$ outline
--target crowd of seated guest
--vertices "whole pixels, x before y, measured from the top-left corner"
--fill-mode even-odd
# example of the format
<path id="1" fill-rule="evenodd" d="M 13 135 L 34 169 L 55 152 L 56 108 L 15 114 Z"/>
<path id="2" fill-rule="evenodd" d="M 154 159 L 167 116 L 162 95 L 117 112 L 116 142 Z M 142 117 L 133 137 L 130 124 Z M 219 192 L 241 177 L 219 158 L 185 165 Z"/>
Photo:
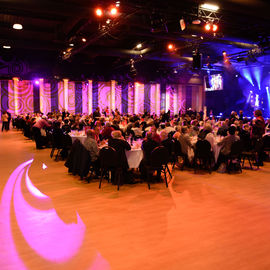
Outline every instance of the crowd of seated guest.
<path id="1" fill-rule="evenodd" d="M 191 141 L 191 137 L 198 137 L 198 140 L 205 140 L 209 142 L 213 151 L 216 136 L 224 137 L 218 145 L 221 147 L 220 155 L 218 159 L 217 165 L 224 161 L 230 152 L 230 148 L 233 141 L 241 140 L 246 150 L 254 149 L 257 144 L 261 141 L 264 134 L 270 131 L 270 123 L 269 119 L 265 122 L 262 116 L 262 112 L 259 110 L 254 111 L 254 118 L 250 121 L 240 110 L 239 115 L 235 112 L 231 113 L 230 117 L 226 119 L 202 116 L 204 114 L 189 110 L 185 113 L 180 113 L 176 115 L 171 115 L 169 110 L 166 114 L 163 110 L 159 116 L 145 112 L 144 114 L 132 115 L 121 115 L 118 110 L 111 113 L 101 114 L 98 107 L 91 115 L 77 114 L 72 114 L 65 111 L 48 113 L 46 116 L 41 114 L 30 114 L 17 116 L 13 121 L 15 126 L 20 129 L 23 129 L 26 137 L 35 139 L 37 149 L 41 149 L 50 144 L 45 134 L 67 134 L 74 130 L 83 130 L 86 126 L 90 129 L 87 133 L 87 137 L 85 146 L 90 153 L 96 169 L 98 166 L 98 150 L 97 145 L 102 141 L 107 140 L 109 145 L 115 148 L 126 171 L 128 166 L 124 150 L 130 150 L 130 144 L 127 143 L 126 139 L 131 137 L 135 140 L 139 138 L 143 139 L 142 146 L 144 157 L 140 166 L 140 170 L 144 178 L 146 177 L 145 168 L 149 162 L 151 153 L 155 147 L 162 145 L 167 148 L 170 154 L 172 151 L 172 143 L 174 139 L 180 143 L 182 156 L 188 165 L 192 167 L 192 162 L 188 157 L 189 149 L 194 149 L 195 145 Z M 264 157 L 263 148 L 258 151 L 258 165 L 262 166 Z"/>

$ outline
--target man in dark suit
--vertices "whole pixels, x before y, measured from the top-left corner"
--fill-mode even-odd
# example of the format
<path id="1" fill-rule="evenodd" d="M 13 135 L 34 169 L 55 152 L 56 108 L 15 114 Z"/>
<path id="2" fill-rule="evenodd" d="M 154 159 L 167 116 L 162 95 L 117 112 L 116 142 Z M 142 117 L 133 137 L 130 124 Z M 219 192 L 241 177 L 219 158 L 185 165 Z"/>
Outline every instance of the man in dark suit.
<path id="1" fill-rule="evenodd" d="M 124 179 L 121 179 L 121 183 L 130 183 L 131 180 L 130 179 L 128 174 L 128 170 L 129 166 L 127 160 L 125 150 L 131 150 L 131 146 L 129 144 L 124 138 L 120 130 L 114 130 L 116 131 L 112 131 L 111 134 L 112 138 L 109 138 L 108 142 L 108 146 L 109 146 L 115 149 L 117 153 L 119 165 L 120 168 L 122 166 Z M 112 181 L 114 184 L 113 179 L 114 177 L 112 175 Z"/>

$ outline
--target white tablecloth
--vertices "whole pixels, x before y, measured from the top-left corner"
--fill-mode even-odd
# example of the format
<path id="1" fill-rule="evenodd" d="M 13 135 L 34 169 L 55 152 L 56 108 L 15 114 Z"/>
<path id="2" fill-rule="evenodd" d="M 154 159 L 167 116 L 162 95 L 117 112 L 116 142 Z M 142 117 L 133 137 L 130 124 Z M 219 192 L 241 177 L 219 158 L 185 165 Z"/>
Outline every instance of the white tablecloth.
<path id="1" fill-rule="evenodd" d="M 221 141 L 222 138 L 219 136 L 217 137 L 215 137 L 215 142 L 213 146 L 213 150 L 212 148 L 214 154 L 215 162 L 216 163 L 218 159 L 219 154 L 221 149 L 221 146 L 218 146 L 217 143 Z M 189 147 L 188 150 L 188 156 L 190 163 L 193 160 L 194 156 L 194 151 L 193 149 Z M 197 141 L 197 137 L 192 137 L 191 141 L 192 145 L 195 145 Z"/>
<path id="2" fill-rule="evenodd" d="M 129 166 L 129 168 L 133 169 L 134 168 L 139 168 L 140 163 L 143 158 L 143 150 L 139 148 L 137 149 L 131 149 L 130 151 L 126 151 L 126 155 Z"/>
<path id="3" fill-rule="evenodd" d="M 85 135 L 75 135 L 71 134 L 70 136 L 72 140 L 72 142 L 73 144 L 76 139 L 77 139 L 83 144 L 85 139 L 88 137 Z"/>

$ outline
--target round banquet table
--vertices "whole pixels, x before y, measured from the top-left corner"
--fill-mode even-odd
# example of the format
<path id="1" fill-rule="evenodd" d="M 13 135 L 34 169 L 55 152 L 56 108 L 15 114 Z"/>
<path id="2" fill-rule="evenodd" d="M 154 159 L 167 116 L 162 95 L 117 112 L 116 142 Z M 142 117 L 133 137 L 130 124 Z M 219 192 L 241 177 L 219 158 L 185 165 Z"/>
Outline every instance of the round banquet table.
<path id="1" fill-rule="evenodd" d="M 130 169 L 135 169 L 139 168 L 140 163 L 143 158 L 143 151 L 140 146 L 136 145 L 130 147 L 132 147 L 131 150 L 125 151 L 125 152 L 127 159 L 128 164 Z M 101 149 L 103 147 L 107 146 L 107 144 L 102 144 L 104 145 L 98 147 Z"/>
<path id="2" fill-rule="evenodd" d="M 140 163 L 143 158 L 143 150 L 140 148 L 136 148 L 138 149 L 131 149 L 130 151 L 126 151 L 126 155 L 129 167 L 131 169 L 139 168 Z"/>
<path id="3" fill-rule="evenodd" d="M 78 135 L 70 134 L 71 140 L 72 138 L 72 143 L 74 143 L 77 138 L 82 144 L 83 144 L 85 140 L 87 137 L 86 135 Z"/>
<path id="4" fill-rule="evenodd" d="M 221 148 L 222 147 L 217 144 L 217 143 L 221 141 L 222 139 L 222 137 L 219 136 L 215 137 L 215 143 L 214 143 L 212 151 L 213 151 L 215 160 L 215 163 L 217 163 L 218 158 Z M 193 160 L 194 156 L 194 150 L 190 147 L 188 147 L 188 158 L 190 162 Z M 195 136 L 191 138 L 191 141 L 192 145 L 195 145 L 198 139 L 197 136 Z"/>

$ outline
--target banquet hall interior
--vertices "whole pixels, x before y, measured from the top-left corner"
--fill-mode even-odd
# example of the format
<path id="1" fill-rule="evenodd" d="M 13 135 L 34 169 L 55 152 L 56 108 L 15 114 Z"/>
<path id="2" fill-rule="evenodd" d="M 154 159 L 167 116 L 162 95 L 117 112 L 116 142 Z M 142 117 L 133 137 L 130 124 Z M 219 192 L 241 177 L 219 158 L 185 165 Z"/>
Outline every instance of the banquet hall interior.
<path id="1" fill-rule="evenodd" d="M 266 0 L 217 0 L 213 1 L 189 0 L 122 0 L 118 1 L 80 0 L 0 0 L 0 173 L 0 270 L 75 269 L 84 270 L 131 270 L 135 269 L 150 270 L 270 270 L 270 162 L 270 2 Z"/>

